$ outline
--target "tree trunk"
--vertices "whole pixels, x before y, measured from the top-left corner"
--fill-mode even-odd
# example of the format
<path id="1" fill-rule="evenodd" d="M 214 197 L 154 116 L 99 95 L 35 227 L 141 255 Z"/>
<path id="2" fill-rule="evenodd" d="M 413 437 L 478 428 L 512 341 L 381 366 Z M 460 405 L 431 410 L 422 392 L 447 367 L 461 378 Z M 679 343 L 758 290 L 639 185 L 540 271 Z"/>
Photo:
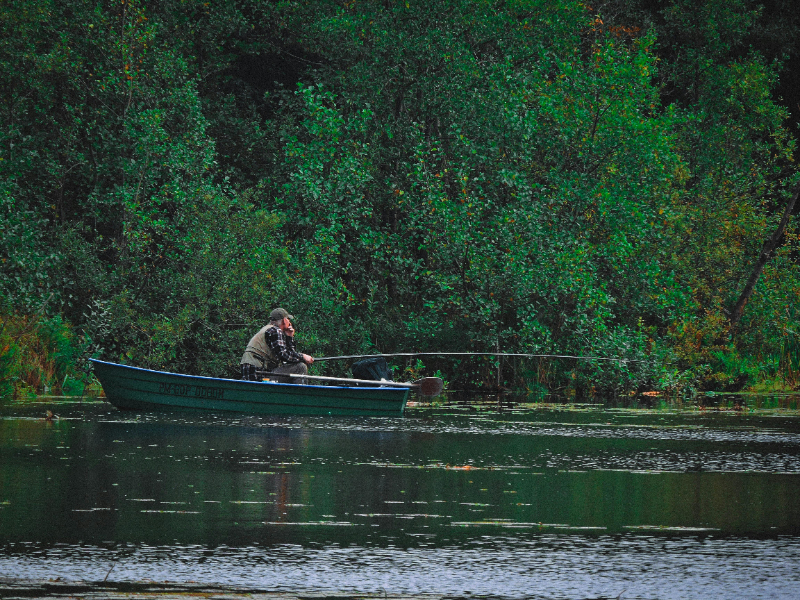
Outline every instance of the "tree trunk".
<path id="1" fill-rule="evenodd" d="M 779 242 L 787 226 L 800 192 L 800 184 L 794 190 L 792 196 L 786 204 L 782 218 L 778 226 L 769 239 L 765 241 L 760 254 L 751 274 L 740 296 L 730 314 L 730 334 L 733 334 L 743 314 L 744 307 L 754 291 L 755 286 L 765 266 Z"/>

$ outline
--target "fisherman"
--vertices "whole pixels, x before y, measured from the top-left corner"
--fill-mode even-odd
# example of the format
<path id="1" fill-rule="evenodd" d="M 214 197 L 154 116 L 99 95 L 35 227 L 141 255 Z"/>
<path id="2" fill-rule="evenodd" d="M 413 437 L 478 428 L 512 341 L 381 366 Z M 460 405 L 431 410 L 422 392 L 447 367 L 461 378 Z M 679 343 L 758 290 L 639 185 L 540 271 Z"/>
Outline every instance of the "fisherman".
<path id="1" fill-rule="evenodd" d="M 314 363 L 313 356 L 296 352 L 294 336 L 295 331 L 291 322 L 294 317 L 282 308 L 275 308 L 270 315 L 270 323 L 257 332 L 248 343 L 240 363 L 243 380 L 260 381 L 262 377 L 257 371 L 264 371 L 288 376 L 279 378 L 280 382 L 294 382 L 305 383 L 307 380 L 288 377 L 289 374 L 304 375 L 308 374 L 308 366 Z"/>

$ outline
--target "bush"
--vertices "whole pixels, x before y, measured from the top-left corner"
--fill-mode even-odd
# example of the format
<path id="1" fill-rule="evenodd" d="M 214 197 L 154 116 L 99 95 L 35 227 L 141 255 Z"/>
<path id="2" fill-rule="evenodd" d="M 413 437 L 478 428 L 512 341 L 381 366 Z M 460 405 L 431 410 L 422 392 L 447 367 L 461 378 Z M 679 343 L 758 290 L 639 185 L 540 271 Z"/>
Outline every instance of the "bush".
<path id="1" fill-rule="evenodd" d="M 86 349 L 83 339 L 76 337 L 73 328 L 59 316 L 51 317 L 0 314 L 0 398 L 17 397 L 22 390 L 30 393 L 81 394 L 86 374 L 78 370 L 77 366 Z"/>

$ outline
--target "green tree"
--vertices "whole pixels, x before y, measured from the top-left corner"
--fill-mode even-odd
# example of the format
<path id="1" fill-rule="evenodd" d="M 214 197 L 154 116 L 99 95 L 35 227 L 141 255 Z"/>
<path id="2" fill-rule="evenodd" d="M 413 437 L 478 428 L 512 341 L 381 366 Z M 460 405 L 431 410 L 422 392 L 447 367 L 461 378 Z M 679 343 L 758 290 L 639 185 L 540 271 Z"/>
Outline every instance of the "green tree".
<path id="1" fill-rule="evenodd" d="M 66 314 L 88 336 L 95 351 L 113 359 L 123 355 L 141 364 L 208 373 L 230 373 L 231 345 L 239 353 L 246 321 L 267 310 L 271 273 L 283 255 L 277 239 L 278 220 L 257 210 L 216 175 L 215 148 L 198 87 L 205 66 L 201 51 L 212 47 L 223 33 L 219 14 L 211 28 L 196 13 L 203 3 L 187 2 L 178 13 L 174 4 L 161 12 L 156 4 L 127 0 L 114 5 L 18 1 L 1 5 L 2 41 L 0 49 L 0 80 L 3 97 L 0 168 L 4 235 L 1 291 L 14 310 L 30 313 L 46 302 L 49 310 Z M 197 28 L 200 35 L 194 45 L 172 37 L 172 27 Z M 220 49 L 213 57 L 216 67 L 226 62 Z"/>
<path id="2" fill-rule="evenodd" d="M 673 113 L 659 111 L 657 91 L 650 83 L 655 67 L 650 38 L 632 40 L 597 30 L 598 23 L 576 3 L 513 3 L 499 11 L 479 3 L 435 3 L 383 6 L 373 3 L 351 3 L 317 20 L 306 41 L 314 52 L 327 48 L 330 65 L 309 75 L 317 84 L 302 87 L 297 96 L 298 127 L 284 133 L 289 180 L 270 205 L 291 215 L 300 254 L 312 249 L 331 276 L 341 278 L 358 313 L 381 332 L 383 345 L 408 345 L 421 349 L 464 348 L 640 356 L 643 340 L 637 320 L 680 310 L 685 294 L 663 263 L 661 238 L 669 234 L 669 201 L 674 182 L 686 169 L 671 145 Z"/>
<path id="3" fill-rule="evenodd" d="M 285 304 L 299 315 L 304 347 L 318 354 L 402 350 L 486 350 L 610 356 L 644 361 L 624 364 L 540 361 L 520 380 L 506 367 L 504 383 L 546 387 L 576 394 L 621 393 L 642 386 L 735 386 L 786 349 L 797 322 L 796 229 L 786 210 L 797 180 L 794 137 L 775 93 L 781 61 L 792 49 L 791 35 L 774 42 L 775 6 L 760 9 L 752 2 L 607 0 L 591 7 L 574 0 L 434 1 L 316 0 L 288 3 L 125 0 L 116 4 L 11 0 L 0 5 L 0 301 L 23 317 L 43 310 L 75 324 L 92 351 L 148 366 L 211 374 L 231 374 L 246 339 L 274 305 Z M 487 361 L 459 371 L 467 383 L 495 383 L 498 364 Z"/>

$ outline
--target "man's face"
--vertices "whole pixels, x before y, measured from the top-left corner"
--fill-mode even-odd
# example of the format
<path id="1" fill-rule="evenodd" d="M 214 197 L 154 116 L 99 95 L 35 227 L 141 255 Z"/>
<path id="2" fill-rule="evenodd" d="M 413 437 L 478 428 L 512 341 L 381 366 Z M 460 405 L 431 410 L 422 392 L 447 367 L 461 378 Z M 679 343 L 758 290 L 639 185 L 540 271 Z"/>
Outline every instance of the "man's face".
<path id="1" fill-rule="evenodd" d="M 284 318 L 278 323 L 278 327 L 283 331 L 285 331 L 292 328 L 292 325 L 290 319 L 286 318 Z"/>

